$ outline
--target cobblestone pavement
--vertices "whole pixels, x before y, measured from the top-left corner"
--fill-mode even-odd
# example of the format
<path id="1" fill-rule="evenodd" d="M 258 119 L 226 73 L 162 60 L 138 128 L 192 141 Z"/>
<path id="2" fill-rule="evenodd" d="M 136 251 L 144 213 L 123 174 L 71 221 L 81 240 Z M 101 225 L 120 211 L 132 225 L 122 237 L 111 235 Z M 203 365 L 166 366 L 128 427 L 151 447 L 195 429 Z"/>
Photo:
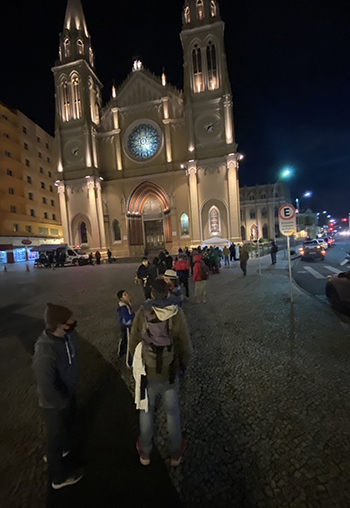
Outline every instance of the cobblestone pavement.
<path id="1" fill-rule="evenodd" d="M 283 271 L 270 270 L 265 259 L 261 278 L 256 274 L 257 260 L 248 262 L 248 276 L 244 278 L 238 268 L 224 268 L 208 281 L 208 304 L 196 306 L 191 298 L 185 304 L 194 346 L 194 355 L 188 372 L 181 385 L 181 400 L 183 426 L 189 440 L 183 464 L 177 470 L 167 466 L 173 484 L 179 493 L 184 506 L 309 508 L 320 507 L 348 508 L 350 504 L 350 410 L 349 397 L 350 375 L 348 366 L 350 354 L 349 325 L 340 321 L 328 307 L 295 289 L 295 302 L 292 307 L 288 299 L 288 280 Z M 116 360 L 115 303 L 114 293 L 123 286 L 134 293 L 136 305 L 140 302 L 139 288 L 132 285 L 135 265 L 89 267 L 23 274 L 19 273 L 1 274 L 0 283 L 5 292 L 1 297 L 1 305 L 9 304 L 22 303 L 29 320 L 41 318 L 44 303 L 50 300 L 67 304 L 73 307 L 79 320 L 79 332 L 113 364 L 131 390 L 132 384 L 129 374 L 121 362 Z M 160 407 L 157 413 L 157 448 L 165 461 L 167 455 L 164 413 Z M 23 360 L 13 383 L 21 382 L 21 374 L 25 380 L 30 363 Z M 45 474 L 32 462 L 25 465 L 32 468 L 38 487 Z M 34 387 L 30 386 L 23 390 L 23 405 L 29 399 L 33 405 Z M 30 406 L 27 419 L 18 423 L 26 429 L 31 426 Z M 21 361 L 13 345 L 14 363 Z M 6 409 L 11 408 L 11 400 L 5 400 Z M 8 379 L 5 369 L 0 380 Z M 17 456 L 12 462 L 21 467 Z M 7 369 L 18 368 L 8 364 Z"/>

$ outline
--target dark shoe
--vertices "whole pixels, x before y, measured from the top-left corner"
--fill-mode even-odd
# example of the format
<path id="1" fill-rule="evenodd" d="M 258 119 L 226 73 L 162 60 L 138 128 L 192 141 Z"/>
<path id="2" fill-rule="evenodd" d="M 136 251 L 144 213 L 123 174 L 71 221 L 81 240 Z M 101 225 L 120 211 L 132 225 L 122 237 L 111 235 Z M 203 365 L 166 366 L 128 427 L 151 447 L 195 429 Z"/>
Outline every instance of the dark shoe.
<path id="1" fill-rule="evenodd" d="M 141 442 L 139 437 L 136 444 L 136 448 L 138 452 L 140 459 L 140 463 L 145 466 L 148 466 L 150 463 L 150 458 L 144 454 L 141 448 Z"/>
<path id="2" fill-rule="evenodd" d="M 174 457 L 171 458 L 170 463 L 171 466 L 176 467 L 180 465 L 185 449 L 187 444 L 185 439 L 183 437 L 182 440 L 180 453 L 178 456 Z"/>
<path id="3" fill-rule="evenodd" d="M 53 489 L 58 490 L 64 487 L 76 484 L 77 483 L 81 480 L 84 475 L 84 471 L 82 468 L 73 473 L 72 475 L 62 482 L 52 482 L 51 486 L 52 486 Z"/>

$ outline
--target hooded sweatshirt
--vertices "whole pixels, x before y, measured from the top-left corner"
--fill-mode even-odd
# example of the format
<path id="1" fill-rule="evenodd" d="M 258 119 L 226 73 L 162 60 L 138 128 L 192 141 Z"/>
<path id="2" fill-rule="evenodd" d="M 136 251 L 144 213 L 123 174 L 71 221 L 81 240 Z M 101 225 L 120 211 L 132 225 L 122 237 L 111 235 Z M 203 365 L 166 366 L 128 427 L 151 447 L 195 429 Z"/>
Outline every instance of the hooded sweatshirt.
<path id="1" fill-rule="evenodd" d="M 120 301 L 117 309 L 118 317 L 118 323 L 121 329 L 129 328 L 130 329 L 132 325 L 132 322 L 134 318 L 135 314 L 132 309 L 130 305 L 125 303 L 125 302 Z"/>
<path id="2" fill-rule="evenodd" d="M 45 408 L 49 408 L 62 409 L 68 406 L 71 398 L 75 392 L 78 376 L 78 366 L 74 334 L 66 334 L 62 337 L 57 337 L 53 335 L 48 331 L 44 331 L 38 339 L 35 345 L 35 351 L 33 359 L 33 368 L 37 382 L 37 387 L 39 398 L 39 405 Z"/>
<path id="3" fill-rule="evenodd" d="M 169 335 L 173 343 L 175 372 L 177 373 L 181 370 L 186 370 L 192 350 L 192 346 L 186 320 L 182 310 L 175 305 L 172 296 L 162 300 L 147 300 L 141 307 L 136 314 L 131 331 L 129 351 L 133 357 L 137 345 L 144 340 L 145 316 L 153 311 L 160 321 L 164 321 L 171 320 L 171 326 L 169 326 Z M 147 367 L 147 377 L 166 382 L 169 378 L 169 366 L 163 364 L 162 372 L 158 375 L 155 368 Z M 147 361 L 145 348 L 143 348 L 143 361 L 147 366 Z"/>

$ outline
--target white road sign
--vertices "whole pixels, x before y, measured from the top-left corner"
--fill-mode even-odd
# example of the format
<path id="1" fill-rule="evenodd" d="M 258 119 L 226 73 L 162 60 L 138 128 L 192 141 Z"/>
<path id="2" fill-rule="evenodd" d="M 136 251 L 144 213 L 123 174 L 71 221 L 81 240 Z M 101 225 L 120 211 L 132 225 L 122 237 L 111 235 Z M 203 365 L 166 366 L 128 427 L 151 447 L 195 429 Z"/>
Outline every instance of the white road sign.
<path id="1" fill-rule="evenodd" d="M 281 206 L 279 210 L 279 228 L 281 233 L 285 236 L 290 236 L 296 232 L 296 211 L 293 206 L 289 204 L 284 204 L 286 205 Z"/>

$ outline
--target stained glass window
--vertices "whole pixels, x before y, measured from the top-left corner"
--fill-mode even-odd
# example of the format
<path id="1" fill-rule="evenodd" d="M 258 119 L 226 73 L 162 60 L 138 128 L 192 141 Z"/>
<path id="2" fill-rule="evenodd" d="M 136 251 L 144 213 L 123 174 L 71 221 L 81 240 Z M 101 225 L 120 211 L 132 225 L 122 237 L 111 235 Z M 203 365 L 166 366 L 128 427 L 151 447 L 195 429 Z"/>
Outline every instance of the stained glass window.
<path id="1" fill-rule="evenodd" d="M 114 241 L 121 241 L 121 230 L 119 221 L 116 219 L 115 219 L 112 224 L 113 233 Z"/>
<path id="2" fill-rule="evenodd" d="M 209 227 L 211 236 L 216 236 L 221 234 L 221 226 L 220 213 L 219 209 L 215 206 L 212 206 L 209 211 Z"/>
<path id="3" fill-rule="evenodd" d="M 187 214 L 185 213 L 183 213 L 180 218 L 181 231 L 181 235 L 183 236 L 185 235 L 189 235 L 189 218 Z"/>
<path id="4" fill-rule="evenodd" d="M 128 137 L 128 149 L 131 155 L 136 159 L 142 160 L 147 159 L 155 155 L 159 149 L 161 140 L 160 135 L 157 129 L 153 126 L 149 124 L 140 124 L 135 127 L 132 131 Z"/>

